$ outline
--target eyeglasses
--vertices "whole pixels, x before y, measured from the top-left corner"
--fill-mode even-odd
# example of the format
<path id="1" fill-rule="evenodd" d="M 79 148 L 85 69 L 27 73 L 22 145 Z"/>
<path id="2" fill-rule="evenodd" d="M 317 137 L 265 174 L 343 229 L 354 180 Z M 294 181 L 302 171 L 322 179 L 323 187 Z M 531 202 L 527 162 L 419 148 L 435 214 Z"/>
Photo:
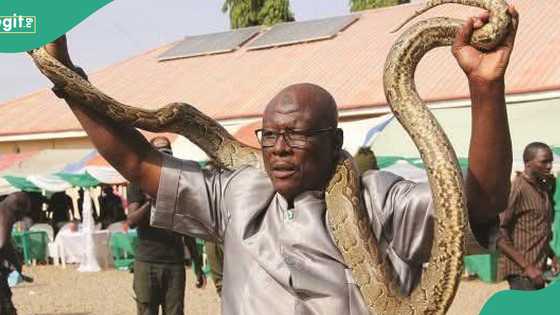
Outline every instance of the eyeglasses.
<path id="1" fill-rule="evenodd" d="M 283 136 L 284 140 L 289 147 L 294 148 L 301 148 L 305 147 L 310 137 L 318 135 L 325 132 L 330 132 L 335 129 L 331 127 L 332 128 L 316 129 L 304 130 L 290 129 L 286 129 L 280 132 L 275 130 L 267 129 L 258 129 L 254 131 L 259 142 L 262 147 L 271 147 L 275 145 L 279 137 Z"/>

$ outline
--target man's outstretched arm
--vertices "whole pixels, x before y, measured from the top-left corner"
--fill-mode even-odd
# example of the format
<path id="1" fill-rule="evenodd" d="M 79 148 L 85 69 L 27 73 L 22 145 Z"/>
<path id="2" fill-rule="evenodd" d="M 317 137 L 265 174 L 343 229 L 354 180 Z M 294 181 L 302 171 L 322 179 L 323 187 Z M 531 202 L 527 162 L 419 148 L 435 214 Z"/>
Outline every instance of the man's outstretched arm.
<path id="1" fill-rule="evenodd" d="M 454 55 L 468 78 L 472 104 L 472 129 L 469 153 L 469 167 L 466 182 L 467 205 L 469 210 L 469 219 L 475 230 L 477 225 L 485 226 L 497 224 L 499 210 L 506 208 L 510 185 L 510 179 L 512 159 L 511 142 L 505 100 L 504 75 L 509 62 L 517 28 L 517 22 L 515 22 L 508 36 L 501 45 L 491 52 L 482 52 L 469 45 L 473 29 L 482 26 L 488 16 L 481 16 L 467 22 L 458 34 L 452 49 Z M 514 21 L 518 21 L 518 14 L 511 6 L 509 11 Z"/>
<path id="2" fill-rule="evenodd" d="M 142 190 L 151 196 L 155 197 L 158 189 L 162 162 L 161 153 L 154 149 L 136 129 L 116 123 L 105 116 L 91 110 L 72 100 L 66 99 L 67 103 L 77 118 L 98 151 L 112 166 L 128 180 L 139 184 Z M 69 68 L 75 68 L 69 56 L 65 36 L 63 36 L 45 46 L 48 53 Z"/>

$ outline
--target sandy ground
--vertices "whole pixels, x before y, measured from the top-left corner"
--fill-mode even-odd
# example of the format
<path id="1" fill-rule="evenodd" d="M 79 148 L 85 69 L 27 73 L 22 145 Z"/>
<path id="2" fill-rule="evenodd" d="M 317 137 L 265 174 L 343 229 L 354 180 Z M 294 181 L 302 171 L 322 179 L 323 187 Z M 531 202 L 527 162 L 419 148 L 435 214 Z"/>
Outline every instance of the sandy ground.
<path id="1" fill-rule="evenodd" d="M 71 266 L 64 269 L 54 266 L 36 266 L 24 268 L 24 272 L 35 279 L 34 283 L 20 285 L 13 289 L 14 296 L 13 300 L 20 315 L 88 315 L 92 314 L 107 315 L 135 315 L 135 304 L 133 299 L 132 282 L 132 274 L 123 271 L 109 270 L 96 273 L 81 273 Z M 461 315 L 478 314 L 483 304 L 494 292 L 507 288 L 507 283 L 488 284 L 475 280 L 462 282 L 454 302 L 448 314 Z M 219 314 L 219 301 L 211 280 L 205 289 L 195 289 L 193 273 L 188 273 L 188 287 L 185 299 L 187 315 L 212 315 Z"/>

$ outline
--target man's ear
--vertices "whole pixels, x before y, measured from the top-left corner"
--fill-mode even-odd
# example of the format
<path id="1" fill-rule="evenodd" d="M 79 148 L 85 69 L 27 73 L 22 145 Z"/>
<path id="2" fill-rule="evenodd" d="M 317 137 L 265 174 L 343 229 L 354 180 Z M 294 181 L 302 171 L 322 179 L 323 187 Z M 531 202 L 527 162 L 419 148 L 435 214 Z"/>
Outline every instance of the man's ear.
<path id="1" fill-rule="evenodd" d="M 335 134 L 333 138 L 334 142 L 335 150 L 333 150 L 334 154 L 334 159 L 337 161 L 340 155 L 341 149 L 342 151 L 343 139 L 343 130 L 339 128 L 338 127 L 335 131 Z"/>

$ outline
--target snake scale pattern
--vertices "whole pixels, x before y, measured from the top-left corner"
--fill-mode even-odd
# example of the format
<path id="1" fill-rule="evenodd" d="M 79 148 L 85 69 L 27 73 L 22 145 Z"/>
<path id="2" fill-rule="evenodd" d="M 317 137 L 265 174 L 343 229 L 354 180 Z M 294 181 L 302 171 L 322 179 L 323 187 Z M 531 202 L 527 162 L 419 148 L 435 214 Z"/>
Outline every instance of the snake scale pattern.
<path id="1" fill-rule="evenodd" d="M 465 198 L 463 194 L 463 181 L 455 154 L 444 132 L 417 94 L 414 82 L 414 74 L 416 66 L 425 53 L 436 47 L 450 45 L 463 21 L 447 18 L 433 18 L 416 23 L 401 35 L 393 46 L 387 58 L 384 74 L 384 84 L 386 97 L 395 115 L 413 139 L 425 163 L 432 192 L 436 218 L 431 258 L 421 278 L 421 282 L 408 297 L 401 295 L 390 263 L 381 252 L 369 225 L 360 196 L 360 184 L 352 160 L 347 154 L 342 156 L 326 191 L 329 224 L 336 243 L 357 283 L 371 314 L 444 314 L 451 304 L 457 288 L 462 267 L 466 218 Z M 104 94 L 88 82 L 53 58 L 43 48 L 29 52 L 39 69 L 74 102 L 98 112 L 119 123 L 154 132 L 171 132 L 183 135 L 201 148 L 217 163 L 223 167 L 234 169 L 247 164 L 262 168 L 262 158 L 259 150 L 240 144 L 222 126 L 187 103 L 173 103 L 154 111 L 144 110 L 123 104 Z M 425 7 L 403 23 L 440 4 L 455 3 L 487 9 L 490 14 L 489 23 L 474 32 L 471 41 L 476 47 L 489 50 L 501 42 L 507 33 L 511 20 L 507 12 L 508 6 L 504 0 L 427 0 Z"/>

